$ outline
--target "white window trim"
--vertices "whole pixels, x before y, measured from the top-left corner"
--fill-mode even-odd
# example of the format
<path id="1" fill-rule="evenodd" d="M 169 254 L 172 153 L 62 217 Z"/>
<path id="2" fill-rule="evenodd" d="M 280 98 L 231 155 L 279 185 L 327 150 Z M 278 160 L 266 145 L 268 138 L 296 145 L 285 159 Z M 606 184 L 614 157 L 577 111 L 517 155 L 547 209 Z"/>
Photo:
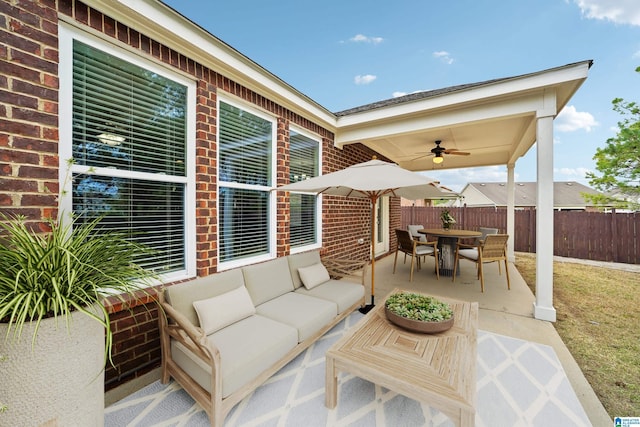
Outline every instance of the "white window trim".
<path id="1" fill-rule="evenodd" d="M 301 193 L 298 194 L 312 194 L 317 196 L 316 211 L 316 243 L 311 245 L 307 245 L 296 247 L 291 247 L 290 252 L 292 254 L 299 253 L 315 249 L 319 249 L 322 248 L 322 223 L 323 225 L 322 216 L 322 194 L 310 193 Z M 318 144 L 318 169 L 319 173 L 318 176 L 322 175 L 323 157 L 322 137 L 305 129 L 294 124 L 289 125 L 289 134 L 292 130 L 295 132 L 317 142 Z"/>
<path id="2" fill-rule="evenodd" d="M 161 66 L 154 61 L 148 60 L 125 49 L 112 44 L 61 21 L 59 25 L 59 77 L 60 81 L 59 102 L 59 156 L 60 160 L 59 177 L 60 188 L 59 205 L 60 214 L 72 213 L 72 192 L 70 186 L 71 173 L 90 173 L 98 170 L 101 175 L 146 180 L 185 183 L 185 269 L 160 276 L 160 282 L 169 282 L 196 277 L 196 225 L 195 216 L 196 212 L 195 171 L 195 129 L 196 81 L 187 78 L 182 74 Z M 181 84 L 187 87 L 187 97 L 186 130 L 187 134 L 186 159 L 187 177 L 172 177 L 162 176 L 162 180 L 157 174 L 135 172 L 124 172 L 106 168 L 92 168 L 80 165 L 70 165 L 69 161 L 72 157 L 73 77 L 73 40 L 79 41 Z"/>
<path id="3" fill-rule="evenodd" d="M 238 99 L 229 94 L 218 93 L 216 109 L 217 108 L 217 118 L 219 123 L 220 102 L 225 103 L 248 112 L 272 123 L 271 172 L 270 182 L 272 186 L 259 186 L 233 182 L 221 181 L 218 175 L 217 184 L 217 193 L 220 194 L 220 187 L 242 189 L 256 190 L 269 192 L 269 200 L 268 204 L 269 216 L 268 220 L 270 233 L 269 238 L 269 248 L 268 253 L 252 257 L 244 258 L 237 260 L 222 262 L 218 258 L 218 271 L 222 271 L 240 267 L 276 258 L 277 252 L 277 198 L 275 193 L 277 174 L 277 129 L 278 125 L 276 117 L 265 112 L 248 103 Z M 221 230 L 219 214 L 216 220 L 217 230 Z M 218 149 L 216 162 L 220 166 L 220 149 Z M 219 125 L 218 132 L 216 139 L 219 145 Z M 218 242 L 220 238 L 220 234 L 218 234 Z"/>

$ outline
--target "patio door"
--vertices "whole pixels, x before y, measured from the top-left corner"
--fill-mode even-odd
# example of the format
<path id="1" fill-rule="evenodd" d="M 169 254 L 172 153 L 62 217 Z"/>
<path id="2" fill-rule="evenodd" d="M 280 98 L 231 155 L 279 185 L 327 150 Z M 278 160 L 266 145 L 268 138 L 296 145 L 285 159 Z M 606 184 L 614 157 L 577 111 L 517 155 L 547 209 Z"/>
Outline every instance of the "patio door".
<path id="1" fill-rule="evenodd" d="M 382 197 L 378 199 L 376 212 L 375 225 L 376 229 L 375 231 L 376 235 L 374 249 L 375 256 L 379 256 L 389 251 L 389 197 Z"/>

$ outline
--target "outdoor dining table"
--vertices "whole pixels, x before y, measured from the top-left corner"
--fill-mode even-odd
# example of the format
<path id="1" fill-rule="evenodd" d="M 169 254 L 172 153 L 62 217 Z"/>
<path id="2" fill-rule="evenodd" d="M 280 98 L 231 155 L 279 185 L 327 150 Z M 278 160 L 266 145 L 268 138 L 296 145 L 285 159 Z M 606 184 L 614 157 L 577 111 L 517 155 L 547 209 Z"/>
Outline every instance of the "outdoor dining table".
<path id="1" fill-rule="evenodd" d="M 437 229 L 424 229 L 418 230 L 418 233 L 426 235 L 431 235 L 438 238 L 438 245 L 439 274 L 445 276 L 453 276 L 455 258 L 455 253 L 458 240 L 462 238 L 476 238 L 482 236 L 481 232 L 477 231 L 458 229 L 446 229 L 441 228 Z M 458 276 L 460 273 L 460 269 L 458 269 Z"/>

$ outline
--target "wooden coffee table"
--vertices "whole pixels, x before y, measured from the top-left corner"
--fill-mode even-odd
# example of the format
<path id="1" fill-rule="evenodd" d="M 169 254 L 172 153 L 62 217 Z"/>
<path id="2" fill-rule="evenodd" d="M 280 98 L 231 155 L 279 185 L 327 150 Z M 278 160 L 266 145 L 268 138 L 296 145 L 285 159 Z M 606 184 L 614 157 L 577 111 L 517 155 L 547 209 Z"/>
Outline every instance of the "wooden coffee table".
<path id="1" fill-rule="evenodd" d="M 416 400 L 424 402 L 444 413 L 458 426 L 473 426 L 475 421 L 478 304 L 437 297 L 442 301 L 449 303 L 454 311 L 455 322 L 453 327 L 445 332 L 431 335 L 410 332 L 392 324 L 387 320 L 384 310 L 384 302 L 378 305 L 326 352 L 326 385 L 325 406 L 335 409 L 337 402 L 338 371 L 347 372 Z"/>

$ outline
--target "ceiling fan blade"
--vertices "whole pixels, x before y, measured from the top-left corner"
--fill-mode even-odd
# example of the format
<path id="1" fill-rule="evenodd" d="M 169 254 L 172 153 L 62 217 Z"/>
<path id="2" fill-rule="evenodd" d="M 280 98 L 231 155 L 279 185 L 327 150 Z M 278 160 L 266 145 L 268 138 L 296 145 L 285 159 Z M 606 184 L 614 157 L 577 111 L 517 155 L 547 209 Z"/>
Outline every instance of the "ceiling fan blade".
<path id="1" fill-rule="evenodd" d="M 415 157 L 411 159 L 410 160 L 410 161 L 414 161 L 427 157 L 433 156 L 433 154 L 432 153 L 428 153 L 426 154 L 425 154 Z"/>
<path id="2" fill-rule="evenodd" d="M 452 150 L 448 150 L 444 151 L 445 154 L 450 155 L 461 155 L 466 156 L 471 154 L 468 152 L 459 151 L 455 149 L 450 149 Z"/>

